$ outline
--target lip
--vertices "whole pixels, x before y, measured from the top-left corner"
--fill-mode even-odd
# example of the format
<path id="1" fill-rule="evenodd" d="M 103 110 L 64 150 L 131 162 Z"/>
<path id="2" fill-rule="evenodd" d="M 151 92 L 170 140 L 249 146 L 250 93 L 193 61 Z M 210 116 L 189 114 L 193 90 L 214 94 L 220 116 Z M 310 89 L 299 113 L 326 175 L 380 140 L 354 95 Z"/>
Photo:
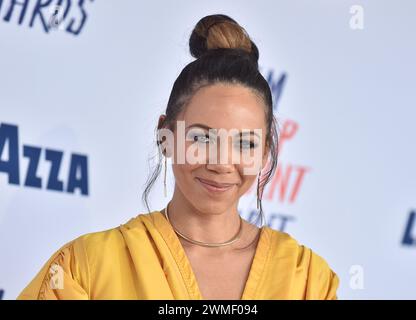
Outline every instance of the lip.
<path id="1" fill-rule="evenodd" d="M 227 183 L 227 184 L 222 183 L 218 183 L 213 181 L 200 178 L 196 178 L 196 179 L 203 187 L 209 191 L 218 193 L 227 191 L 231 189 L 235 184 L 231 184 Z"/>

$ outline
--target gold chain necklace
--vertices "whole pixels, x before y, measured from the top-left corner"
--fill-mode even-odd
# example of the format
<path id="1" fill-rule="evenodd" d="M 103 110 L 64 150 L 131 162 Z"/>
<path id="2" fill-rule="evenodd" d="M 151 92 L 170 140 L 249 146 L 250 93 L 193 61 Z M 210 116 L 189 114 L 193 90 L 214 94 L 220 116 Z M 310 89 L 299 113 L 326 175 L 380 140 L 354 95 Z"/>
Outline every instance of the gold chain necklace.
<path id="1" fill-rule="evenodd" d="M 239 216 L 240 218 L 240 225 L 239 230 L 235 236 L 230 240 L 222 243 L 207 243 L 198 241 L 191 239 L 180 232 L 173 226 L 169 219 L 168 214 L 168 209 L 167 211 L 168 205 L 164 210 L 164 214 L 167 220 L 171 225 L 175 232 L 180 236 L 186 240 L 194 244 L 207 247 L 217 247 L 229 245 L 233 243 L 239 239 L 241 235 L 242 231 L 242 226 L 243 224 L 241 216 Z"/>

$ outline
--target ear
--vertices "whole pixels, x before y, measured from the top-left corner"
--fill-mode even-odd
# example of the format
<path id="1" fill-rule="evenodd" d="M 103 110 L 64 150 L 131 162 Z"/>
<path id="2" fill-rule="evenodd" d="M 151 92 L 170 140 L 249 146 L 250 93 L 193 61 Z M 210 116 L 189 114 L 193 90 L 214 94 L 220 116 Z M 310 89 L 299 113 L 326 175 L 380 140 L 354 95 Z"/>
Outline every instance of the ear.
<path id="1" fill-rule="evenodd" d="M 165 123 L 166 119 L 166 115 L 163 114 L 159 116 L 159 118 L 157 128 L 158 131 L 161 129 L 164 128 Z M 160 138 L 159 131 L 157 135 L 157 144 L 159 148 L 160 148 L 163 155 L 166 156 L 166 150 L 162 150 L 164 149 L 162 143 L 163 142 L 161 136 Z M 166 141 L 165 144 L 166 146 Z"/>
<path id="2" fill-rule="evenodd" d="M 157 128 L 160 129 L 161 129 L 164 124 L 164 123 L 166 119 L 166 115 L 162 114 L 163 115 L 160 115 Z"/>

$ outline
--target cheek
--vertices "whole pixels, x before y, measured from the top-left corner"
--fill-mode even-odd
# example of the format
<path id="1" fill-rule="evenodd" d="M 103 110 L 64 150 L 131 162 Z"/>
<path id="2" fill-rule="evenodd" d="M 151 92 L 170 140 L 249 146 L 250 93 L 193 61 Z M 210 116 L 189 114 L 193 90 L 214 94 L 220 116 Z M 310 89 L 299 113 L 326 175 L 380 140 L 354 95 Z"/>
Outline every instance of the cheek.
<path id="1" fill-rule="evenodd" d="M 193 172 L 201 165 L 178 164 L 173 164 L 172 166 L 172 170 L 175 178 L 175 182 L 179 185 L 181 189 L 191 189 L 193 188 L 194 176 Z"/>
<path id="2" fill-rule="evenodd" d="M 255 175 L 245 175 L 240 172 L 241 182 L 241 183 L 239 186 L 239 195 L 241 196 L 245 194 L 253 185 L 257 180 L 257 176 Z"/>

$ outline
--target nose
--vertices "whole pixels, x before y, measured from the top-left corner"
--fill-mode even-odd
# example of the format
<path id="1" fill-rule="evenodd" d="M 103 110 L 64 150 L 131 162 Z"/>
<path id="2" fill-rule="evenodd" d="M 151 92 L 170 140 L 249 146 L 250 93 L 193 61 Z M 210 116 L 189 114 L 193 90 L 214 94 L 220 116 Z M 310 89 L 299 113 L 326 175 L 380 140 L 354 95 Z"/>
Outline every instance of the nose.
<path id="1" fill-rule="evenodd" d="M 235 171 L 234 165 L 230 164 L 212 164 L 208 163 L 206 166 L 207 169 L 211 171 L 214 171 L 218 173 L 231 173 Z"/>
<path id="2" fill-rule="evenodd" d="M 218 173 L 228 173 L 236 171 L 235 166 L 236 158 L 238 155 L 233 154 L 234 149 L 233 148 L 232 141 L 228 141 L 228 143 L 218 143 L 208 151 L 209 156 L 209 160 L 206 166 L 207 169 L 214 171 Z"/>

